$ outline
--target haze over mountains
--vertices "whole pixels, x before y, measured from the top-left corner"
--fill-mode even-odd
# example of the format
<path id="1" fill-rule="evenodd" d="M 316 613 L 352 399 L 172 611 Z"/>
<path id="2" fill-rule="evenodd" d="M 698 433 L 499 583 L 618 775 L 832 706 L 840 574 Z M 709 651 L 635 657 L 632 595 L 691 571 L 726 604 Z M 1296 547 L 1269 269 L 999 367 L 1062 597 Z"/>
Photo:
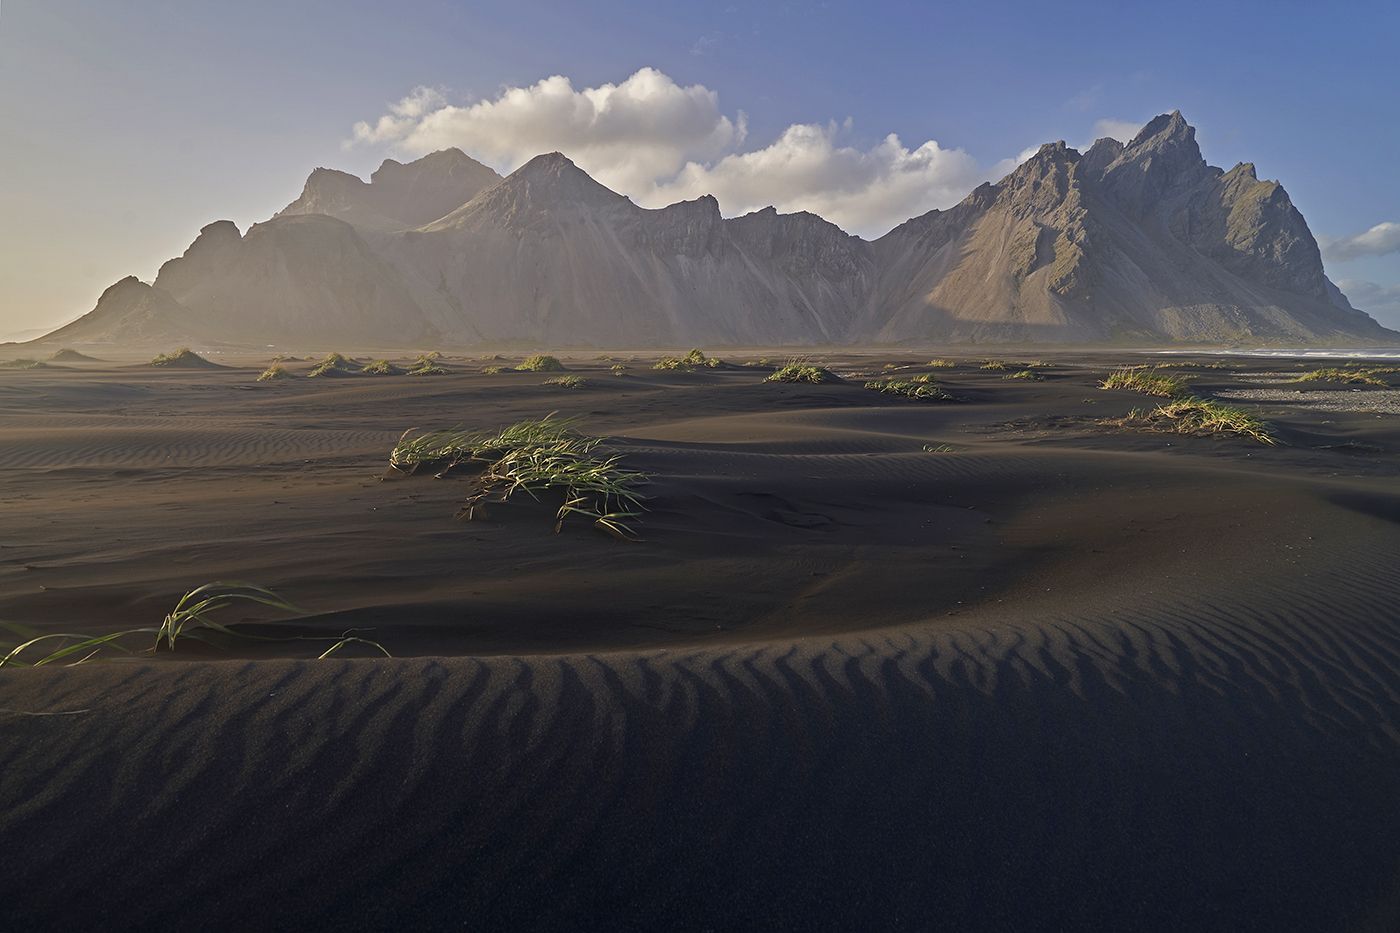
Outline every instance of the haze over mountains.
<path id="1" fill-rule="evenodd" d="M 1206 165 L 1186 120 L 1176 112 L 1153 119 L 1128 145 L 1103 138 L 1082 154 L 1060 142 L 1046 145 L 999 183 L 981 185 L 956 207 L 915 217 L 874 241 L 859 239 L 811 213 L 780 214 L 771 208 L 726 220 L 713 196 L 649 211 L 601 185 L 559 153 L 538 156 L 505 178 L 453 148 L 405 164 L 388 159 L 367 182 L 343 172 L 317 168 L 294 203 L 242 235 L 229 220 L 208 224 L 182 257 L 165 262 L 152 286 L 127 277 L 107 290 L 91 313 L 37 341 L 44 344 L 199 343 L 412 347 L 487 345 L 573 346 L 780 345 L 963 342 L 1154 343 L 1294 343 L 1393 341 L 1399 336 L 1352 307 L 1325 275 L 1317 243 L 1280 184 L 1259 179 L 1250 163 L 1226 171 Z"/>

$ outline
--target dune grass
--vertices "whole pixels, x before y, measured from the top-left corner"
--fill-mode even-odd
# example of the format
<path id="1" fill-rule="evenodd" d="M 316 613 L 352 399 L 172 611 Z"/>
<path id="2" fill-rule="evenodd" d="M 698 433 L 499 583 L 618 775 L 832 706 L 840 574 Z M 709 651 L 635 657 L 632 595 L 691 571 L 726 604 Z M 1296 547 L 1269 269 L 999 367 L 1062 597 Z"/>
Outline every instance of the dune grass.
<path id="1" fill-rule="evenodd" d="M 479 506 L 490 499 L 504 503 L 521 490 L 535 499 L 546 490 L 562 491 L 563 502 L 556 514 L 555 531 L 560 532 L 566 519 L 576 517 L 589 520 L 593 526 L 623 540 L 637 537 L 629 522 L 639 517 L 644 508 L 637 488 L 648 480 L 645 474 L 622 469 L 619 455 L 600 457 L 593 454 L 603 439 L 580 434 L 573 429 L 574 421 L 549 415 L 542 419 L 519 422 L 495 432 L 438 431 L 416 435 L 406 432 L 390 454 L 390 467 L 410 474 L 424 467 L 434 468 L 440 477 L 452 468 L 469 463 L 482 468 L 475 480 L 476 488 L 459 514 L 471 520 Z"/>
<path id="2" fill-rule="evenodd" d="M 815 384 L 839 382 L 840 378 L 824 367 L 799 359 L 793 359 L 765 378 L 764 382 L 791 383 L 808 383 Z"/>
<path id="3" fill-rule="evenodd" d="M 1175 433 L 1197 436 L 1223 435 L 1244 437 L 1272 447 L 1279 442 L 1269 425 L 1240 408 L 1227 405 L 1215 400 L 1191 396 L 1182 396 L 1173 399 L 1148 412 L 1135 409 L 1120 423 L 1127 425 L 1143 425 L 1156 429 L 1166 429 Z"/>
<path id="4" fill-rule="evenodd" d="M 984 371 L 1004 371 L 1009 368 L 1005 362 L 998 360 L 985 360 L 979 368 Z"/>
<path id="5" fill-rule="evenodd" d="M 692 371 L 702 368 L 717 368 L 722 364 L 722 360 L 716 357 L 707 357 L 703 351 L 697 348 L 690 350 L 684 357 L 664 357 L 660 359 L 653 365 L 653 369 L 664 371 Z"/>
<path id="6" fill-rule="evenodd" d="M 566 368 L 559 359 L 553 356 L 536 354 L 526 358 L 515 368 L 520 371 L 539 372 L 564 372 Z"/>
<path id="7" fill-rule="evenodd" d="M 1002 378 L 1009 380 L 1042 381 L 1045 377 L 1034 369 L 1027 368 L 1013 373 L 1008 374 Z"/>
<path id="8" fill-rule="evenodd" d="M 298 612 L 297 608 L 271 590 L 250 584 L 214 582 L 198 587 L 186 593 L 158 626 L 138 627 L 95 636 L 75 633 L 36 633 L 18 626 L 5 626 L 25 640 L 7 646 L 9 650 L 0 659 L 0 666 L 33 667 L 60 664 L 75 665 L 117 654 L 129 656 L 175 650 L 178 643 L 185 640 L 202 642 L 217 647 L 231 639 L 270 641 L 298 640 L 323 641 L 332 643 L 319 657 L 328 657 L 355 643 L 369 645 L 388 657 L 388 652 L 376 642 L 346 633 L 335 638 L 309 638 L 301 636 L 286 639 L 239 632 L 216 620 L 214 615 L 237 604 L 264 606 L 285 612 Z"/>
<path id="9" fill-rule="evenodd" d="M 257 382 L 265 382 L 290 378 L 290 372 L 283 366 L 279 363 L 273 363 L 257 377 Z"/>
<path id="10" fill-rule="evenodd" d="M 1108 375 L 1100 384 L 1100 388 L 1107 390 L 1128 390 L 1154 396 L 1171 398 L 1184 395 L 1188 389 L 1187 380 L 1179 375 L 1167 373 L 1141 366 L 1119 368 Z"/>
<path id="11" fill-rule="evenodd" d="M 409 366 L 405 373 L 410 376 L 422 376 L 445 375 L 449 372 L 436 362 L 442 355 L 434 350 L 431 354 L 420 354 Z"/>
<path id="12" fill-rule="evenodd" d="M 610 368 L 610 372 L 615 376 L 621 377 L 626 375 L 628 367 L 621 363 L 615 363 Z"/>
<path id="13" fill-rule="evenodd" d="M 386 360 L 380 359 L 371 362 L 362 367 L 361 372 L 368 375 L 395 375 L 402 374 L 403 370 Z"/>
<path id="14" fill-rule="evenodd" d="M 927 362 L 925 365 L 931 368 L 955 368 L 956 364 L 954 361 L 946 359 L 934 359 Z"/>
<path id="15" fill-rule="evenodd" d="M 1369 385 L 1384 387 L 1388 387 L 1388 383 L 1379 377 L 1378 372 L 1372 369 L 1353 368 L 1323 368 L 1301 374 L 1296 378 L 1289 381 L 1296 383 L 1323 382 Z"/>
<path id="16" fill-rule="evenodd" d="M 490 365 L 483 367 L 480 371 L 481 373 L 487 375 L 494 375 L 509 371 L 511 370 L 509 368 L 499 365 Z"/>
<path id="17" fill-rule="evenodd" d="M 156 367 L 170 367 L 188 365 L 208 365 L 209 361 L 187 347 L 182 347 L 170 352 L 159 354 L 150 361 L 149 365 Z"/>
<path id="18" fill-rule="evenodd" d="M 587 381 L 583 378 L 576 375 L 570 374 L 549 378 L 543 381 L 542 385 L 573 389 L 581 388 L 586 385 Z"/>
<path id="19" fill-rule="evenodd" d="M 932 380 L 926 379 L 905 380 L 885 379 L 867 381 L 863 387 L 884 394 L 919 400 L 934 401 L 951 401 L 954 397 L 939 387 Z"/>
<path id="20" fill-rule="evenodd" d="M 352 374 L 358 365 L 337 352 L 333 352 L 317 363 L 315 367 L 307 374 L 308 378 L 313 378 Z"/>

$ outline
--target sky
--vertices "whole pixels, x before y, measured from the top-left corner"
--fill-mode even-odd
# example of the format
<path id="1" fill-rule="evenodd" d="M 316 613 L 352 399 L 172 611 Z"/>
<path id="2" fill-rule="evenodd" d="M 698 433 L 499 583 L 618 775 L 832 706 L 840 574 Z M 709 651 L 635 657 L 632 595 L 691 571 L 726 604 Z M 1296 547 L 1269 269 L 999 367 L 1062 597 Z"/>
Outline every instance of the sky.
<path id="1" fill-rule="evenodd" d="M 102 289 L 130 273 L 150 282 L 162 261 L 181 254 L 205 223 L 230 218 L 244 230 L 294 200 L 312 167 L 337 167 L 365 177 L 385 158 L 407 159 L 450 144 L 505 172 L 541 151 L 562 150 L 597 178 L 648 207 L 713 192 L 727 216 L 764 206 L 812 210 L 861 235 L 876 236 L 910 216 L 958 202 L 976 183 L 997 178 L 1039 143 L 1061 139 L 1080 147 L 1103 135 L 1125 137 L 1152 116 L 1178 108 L 1195 127 L 1207 161 L 1227 168 L 1243 160 L 1282 182 L 1323 246 L 1327 270 L 1358 306 L 1400 327 L 1400 84 L 1400 3 L 1063 2 L 790 2 L 731 4 L 648 2 L 263 0 L 0 0 L 0 339 L 61 324 L 91 309 Z"/>

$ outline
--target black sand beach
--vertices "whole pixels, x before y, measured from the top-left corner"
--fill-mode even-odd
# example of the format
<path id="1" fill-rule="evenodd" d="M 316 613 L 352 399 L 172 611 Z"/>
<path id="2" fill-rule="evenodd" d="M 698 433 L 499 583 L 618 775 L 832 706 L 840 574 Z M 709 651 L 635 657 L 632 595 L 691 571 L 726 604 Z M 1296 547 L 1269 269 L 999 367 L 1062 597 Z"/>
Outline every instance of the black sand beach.
<path id="1" fill-rule="evenodd" d="M 0 670 L 0 895 L 9 928 L 731 928 L 1395 930 L 1400 921 L 1400 423 L 1390 411 L 1400 376 L 1385 388 L 1279 383 L 1317 362 L 1172 357 L 1197 393 L 1243 405 L 1272 425 L 1281 444 L 1162 433 L 1110 423 L 1159 400 L 1096 386 L 1114 365 L 1160 359 L 1113 353 L 1050 355 L 1039 380 L 1009 380 L 965 354 L 934 375 L 959 402 L 911 402 L 862 389 L 867 374 L 924 372 L 927 355 L 828 355 L 843 384 L 773 385 L 748 366 L 662 374 L 639 359 L 619 378 L 593 357 L 564 360 L 588 384 L 573 390 L 543 385 L 543 373 L 480 374 L 481 360 L 445 359 L 450 375 L 253 382 L 262 365 L 170 372 L 112 362 L 0 372 L 0 619 L 45 631 L 97 632 L 158 622 L 185 590 L 218 579 L 267 585 L 303 608 L 295 617 L 250 617 L 243 632 L 329 636 L 361 629 L 396 657 L 314 659 L 323 642 L 246 642 L 80 666 Z M 652 478 L 638 542 L 619 542 L 578 522 L 553 535 L 553 507 L 514 500 L 469 523 L 454 519 L 470 480 L 386 474 L 387 452 L 407 427 L 491 428 L 554 411 L 571 417 Z M 1303 390 L 1262 400 L 1230 393 Z"/>

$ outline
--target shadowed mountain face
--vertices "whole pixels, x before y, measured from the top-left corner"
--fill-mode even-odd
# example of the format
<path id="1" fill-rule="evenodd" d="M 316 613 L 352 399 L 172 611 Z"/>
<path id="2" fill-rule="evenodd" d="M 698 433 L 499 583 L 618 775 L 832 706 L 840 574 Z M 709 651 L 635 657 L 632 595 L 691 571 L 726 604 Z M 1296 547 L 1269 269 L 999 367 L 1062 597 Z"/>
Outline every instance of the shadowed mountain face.
<path id="1" fill-rule="evenodd" d="M 763 211 L 725 220 L 712 196 L 650 211 L 603 187 L 558 152 L 537 157 L 504 179 L 452 148 L 405 165 L 387 160 L 368 183 L 344 173 L 317 168 L 297 201 L 242 236 L 227 220 L 207 226 L 183 257 L 165 264 L 155 284 L 160 311 L 135 313 L 130 288 L 109 290 L 92 313 L 61 331 L 69 343 L 157 339 L 165 321 L 171 334 L 255 345 L 334 337 L 348 344 L 507 343 L 596 346 L 965 342 L 1349 342 L 1397 338 L 1351 306 L 1325 275 L 1316 241 L 1283 188 L 1244 163 L 1227 172 L 1204 163 L 1190 126 L 1177 112 L 1156 118 L 1127 146 L 1105 138 L 1082 154 L 1061 142 L 1048 144 L 999 183 L 982 185 L 957 206 L 911 219 L 872 243 L 852 236 L 813 214 Z"/>

